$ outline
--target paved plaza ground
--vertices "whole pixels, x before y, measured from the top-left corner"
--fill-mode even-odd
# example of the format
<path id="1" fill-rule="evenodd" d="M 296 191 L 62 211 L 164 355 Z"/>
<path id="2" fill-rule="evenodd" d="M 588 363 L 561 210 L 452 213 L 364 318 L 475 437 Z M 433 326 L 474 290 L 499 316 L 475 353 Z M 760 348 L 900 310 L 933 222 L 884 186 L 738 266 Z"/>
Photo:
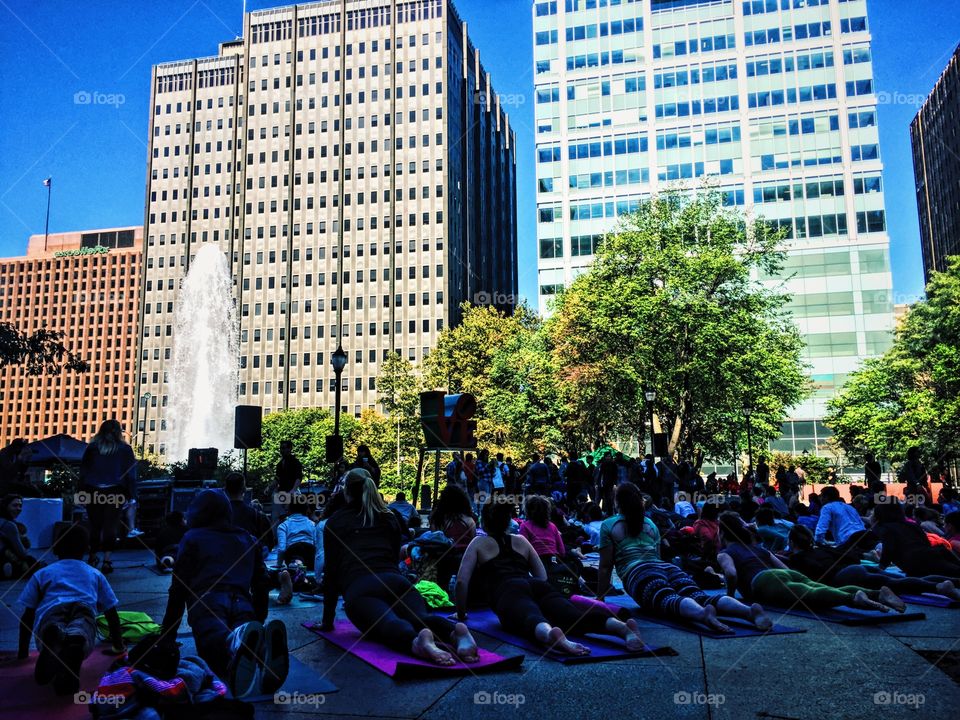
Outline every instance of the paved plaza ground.
<path id="1" fill-rule="evenodd" d="M 960 610 L 909 607 L 926 612 L 928 619 L 869 627 L 848 627 L 788 616 L 782 622 L 807 629 L 807 633 L 755 638 L 713 640 L 651 624 L 642 624 L 646 642 L 674 647 L 677 657 L 648 658 L 568 667 L 528 655 L 519 671 L 435 680 L 394 681 L 302 628 L 301 622 L 320 619 L 321 604 L 311 606 L 271 607 L 271 616 L 283 619 L 289 629 L 291 653 L 337 686 L 340 691 L 301 705 L 257 704 L 257 717 L 378 718 L 429 719 L 546 717 L 552 719 L 677 718 L 720 719 L 774 718 L 829 720 L 840 718 L 956 718 L 960 702 Z M 114 556 L 115 571 L 109 578 L 125 610 L 145 611 L 160 621 L 170 580 L 147 570 L 153 556 L 145 551 L 121 551 Z M 13 611 L 19 590 L 16 583 L 0 582 L 0 654 L 16 651 L 17 621 Z M 504 655 L 516 655 L 519 650 L 476 634 L 481 646 Z"/>

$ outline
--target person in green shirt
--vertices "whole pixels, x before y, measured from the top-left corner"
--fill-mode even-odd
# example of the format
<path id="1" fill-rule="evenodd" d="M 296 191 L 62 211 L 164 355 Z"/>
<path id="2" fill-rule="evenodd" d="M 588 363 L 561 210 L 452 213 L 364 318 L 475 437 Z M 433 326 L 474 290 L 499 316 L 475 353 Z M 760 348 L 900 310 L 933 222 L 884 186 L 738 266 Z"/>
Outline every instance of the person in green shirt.
<path id="1" fill-rule="evenodd" d="M 748 606 L 730 597 L 722 596 L 708 596 L 686 572 L 671 563 L 661 561 L 659 552 L 660 536 L 657 527 L 645 514 L 644 501 L 640 490 L 632 483 L 625 483 L 616 488 L 615 507 L 618 513 L 603 522 L 600 532 L 600 571 L 598 599 L 602 599 L 609 590 L 612 571 L 615 567 L 626 591 L 643 610 L 666 618 L 697 622 L 721 632 L 730 632 L 730 628 L 718 619 L 718 614 L 746 619 L 762 631 L 772 628 L 772 622 L 758 603 Z"/>

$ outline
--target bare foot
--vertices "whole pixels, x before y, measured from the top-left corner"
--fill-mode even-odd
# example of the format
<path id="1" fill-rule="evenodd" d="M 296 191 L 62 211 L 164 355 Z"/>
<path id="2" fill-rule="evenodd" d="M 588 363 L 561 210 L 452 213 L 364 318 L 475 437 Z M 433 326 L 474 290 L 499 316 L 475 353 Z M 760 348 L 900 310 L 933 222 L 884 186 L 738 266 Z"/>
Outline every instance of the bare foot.
<path id="1" fill-rule="evenodd" d="M 573 642 L 568 639 L 560 628 L 554 627 L 548 632 L 548 640 L 547 644 L 551 650 L 575 656 L 581 656 L 590 654 L 590 649 L 578 643 Z"/>
<path id="2" fill-rule="evenodd" d="M 451 639 L 455 654 L 459 659 L 465 663 L 473 663 L 478 662 L 479 658 L 477 643 L 470 633 L 466 625 L 462 623 L 456 623 Z"/>
<path id="3" fill-rule="evenodd" d="M 883 612 L 889 612 L 890 608 L 887 606 L 872 600 L 862 591 L 858 591 L 855 595 L 851 605 L 858 608 Z"/>
<path id="4" fill-rule="evenodd" d="M 626 648 L 631 652 L 638 652 L 644 650 L 645 646 L 639 634 L 639 627 L 635 619 L 628 619 L 625 623 L 626 629 L 626 633 L 624 637 Z"/>
<path id="5" fill-rule="evenodd" d="M 936 589 L 938 593 L 954 600 L 960 601 L 960 590 L 958 590 L 952 581 L 944 581 L 936 585 Z"/>
<path id="6" fill-rule="evenodd" d="M 278 604 L 284 605 L 288 604 L 292 601 L 293 591 L 292 579 L 289 572 L 285 569 L 279 573 L 278 578 L 280 586 L 278 597 Z"/>
<path id="7" fill-rule="evenodd" d="M 773 621 L 766 615 L 762 605 L 755 603 L 750 606 L 751 621 L 758 630 L 765 631 L 770 630 L 773 626 Z"/>
<path id="8" fill-rule="evenodd" d="M 424 628 L 417 636 L 412 644 L 412 653 L 416 656 L 442 666 L 447 666 L 455 664 L 455 660 L 451 654 L 437 647 L 433 633 L 428 629 Z"/>
<path id="9" fill-rule="evenodd" d="M 704 609 L 703 617 L 701 618 L 701 622 L 710 628 L 723 633 L 732 633 L 733 631 L 726 625 L 719 620 L 717 616 L 717 612 L 715 607 L 711 605 L 707 605 Z"/>
<path id="10" fill-rule="evenodd" d="M 888 606 L 900 613 L 906 612 L 906 603 L 888 587 L 884 585 L 879 592 L 879 601 L 883 604 Z"/>

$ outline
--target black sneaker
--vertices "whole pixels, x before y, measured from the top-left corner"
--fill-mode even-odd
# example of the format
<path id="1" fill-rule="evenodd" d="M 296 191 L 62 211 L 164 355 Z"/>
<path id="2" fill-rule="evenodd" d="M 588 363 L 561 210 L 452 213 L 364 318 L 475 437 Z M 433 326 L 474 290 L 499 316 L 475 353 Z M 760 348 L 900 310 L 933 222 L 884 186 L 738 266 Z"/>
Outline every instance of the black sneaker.
<path id="1" fill-rule="evenodd" d="M 263 625 L 255 620 L 245 624 L 240 639 L 240 645 L 232 661 L 229 674 L 229 686 L 234 698 L 241 699 L 256 692 L 259 684 L 260 669 L 264 655 L 265 638 Z"/>
<path id="2" fill-rule="evenodd" d="M 82 637 L 68 636 L 64 639 L 59 658 L 60 664 L 59 670 L 53 679 L 53 687 L 56 694 L 62 696 L 75 694 L 79 691 L 81 667 L 84 659 L 84 641 Z"/>
<path id="3" fill-rule="evenodd" d="M 35 667 L 34 678 L 39 685 L 45 685 L 52 681 L 57 673 L 58 669 L 63 669 L 58 657 L 60 653 L 63 636 L 61 629 L 55 625 L 48 625 L 41 634 L 41 650 Z"/>
<path id="4" fill-rule="evenodd" d="M 286 627 L 282 621 L 275 619 L 267 623 L 264 628 L 265 638 L 265 651 L 261 684 L 261 693 L 271 695 L 278 691 L 287 677 L 289 670 L 289 656 Z"/>

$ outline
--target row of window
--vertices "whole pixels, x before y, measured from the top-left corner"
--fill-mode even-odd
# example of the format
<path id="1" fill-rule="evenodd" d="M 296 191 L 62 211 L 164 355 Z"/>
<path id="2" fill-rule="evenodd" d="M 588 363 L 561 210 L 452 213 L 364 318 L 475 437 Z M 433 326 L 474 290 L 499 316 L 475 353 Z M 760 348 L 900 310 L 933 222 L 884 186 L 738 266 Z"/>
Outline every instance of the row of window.
<path id="1" fill-rule="evenodd" d="M 763 76 L 790 72 L 824 68 L 834 66 L 834 56 L 832 51 L 818 52 L 808 54 L 786 55 L 782 57 L 769 57 L 747 62 L 746 67 L 747 77 Z"/>
<path id="2" fill-rule="evenodd" d="M 671 70 L 654 74 L 654 87 L 658 89 L 662 88 L 714 82 L 737 78 L 737 68 L 736 64 L 720 63 L 706 64 L 696 68 Z"/>
<path id="3" fill-rule="evenodd" d="M 739 109 L 739 97 L 735 95 L 680 102 L 663 103 L 655 105 L 655 114 L 657 118 L 672 117 L 683 117 L 726 112 Z"/>
<path id="4" fill-rule="evenodd" d="M 806 102 L 820 101 L 837 97 L 835 83 L 824 84 L 779 90 L 752 92 L 748 94 L 748 108 L 759 108 Z"/>

